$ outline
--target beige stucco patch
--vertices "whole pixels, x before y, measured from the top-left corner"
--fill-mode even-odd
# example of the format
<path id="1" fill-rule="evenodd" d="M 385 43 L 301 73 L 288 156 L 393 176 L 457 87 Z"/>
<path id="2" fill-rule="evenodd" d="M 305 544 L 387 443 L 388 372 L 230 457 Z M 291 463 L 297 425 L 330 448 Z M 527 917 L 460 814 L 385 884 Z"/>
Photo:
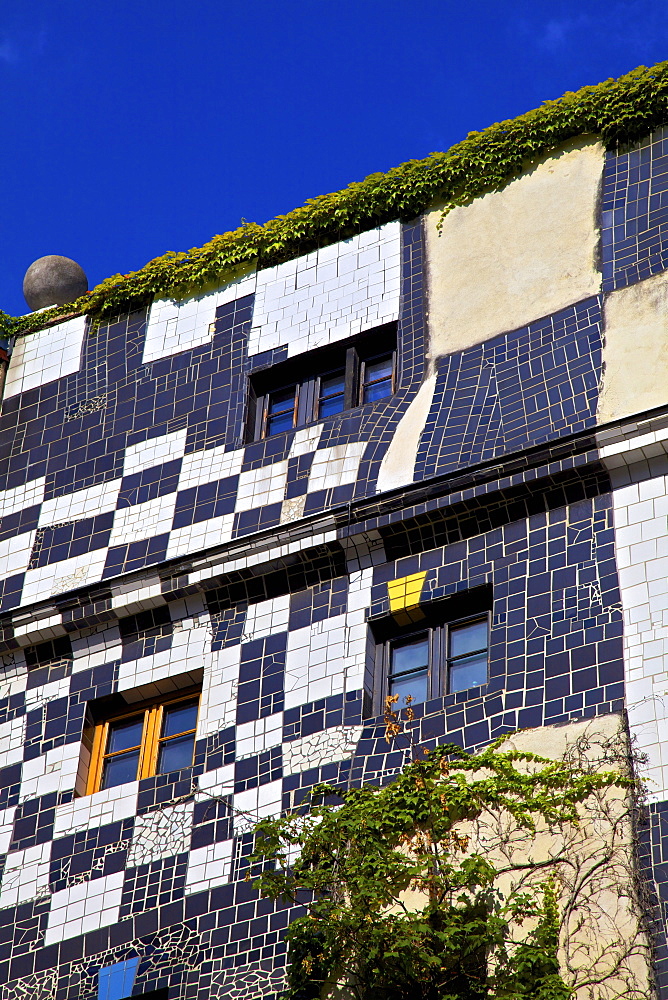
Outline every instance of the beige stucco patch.
<path id="1" fill-rule="evenodd" d="M 604 160 L 604 147 L 594 139 L 582 139 L 545 159 L 501 190 L 483 196 L 467 206 L 455 208 L 445 217 L 440 237 L 437 228 L 442 213 L 438 207 L 425 215 L 428 270 L 430 349 L 432 358 L 459 351 L 503 332 L 510 331 L 598 292 L 602 282 L 597 266 L 597 204 Z"/>
<path id="2" fill-rule="evenodd" d="M 437 378 L 433 375 L 425 380 L 400 421 L 381 464 L 377 484 L 377 492 L 381 492 L 412 483 L 414 479 L 414 470 L 420 438 L 424 430 L 431 405 Z"/>
<path id="3" fill-rule="evenodd" d="M 598 409 L 598 423 L 604 423 L 665 405 L 668 401 L 668 273 L 664 272 L 632 286 L 612 292 L 606 298 L 604 309 L 604 374 Z"/>

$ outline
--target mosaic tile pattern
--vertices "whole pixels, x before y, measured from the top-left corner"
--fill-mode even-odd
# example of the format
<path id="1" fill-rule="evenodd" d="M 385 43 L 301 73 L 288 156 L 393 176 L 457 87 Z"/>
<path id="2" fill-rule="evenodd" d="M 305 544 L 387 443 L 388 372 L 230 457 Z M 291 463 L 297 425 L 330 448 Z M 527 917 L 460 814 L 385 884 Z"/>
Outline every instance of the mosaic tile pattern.
<path id="1" fill-rule="evenodd" d="M 494 595 L 490 679 L 484 688 L 448 695 L 416 708 L 416 731 L 427 745 L 446 739 L 473 748 L 518 726 L 560 722 L 620 709 L 623 704 L 621 609 L 614 565 L 614 537 L 608 479 L 599 466 L 588 464 L 567 478 L 527 480 L 522 511 L 517 487 L 493 491 L 417 516 L 402 517 L 375 536 L 359 533 L 354 544 L 309 551 L 286 567 L 235 575 L 197 600 L 167 593 L 155 608 L 98 624 L 86 643 L 70 639 L 71 669 L 35 716 L 35 740 L 44 745 L 50 705 L 55 719 L 64 718 L 65 748 L 80 745 L 83 701 L 119 690 L 119 667 L 142 662 L 146 681 L 161 676 L 164 654 L 157 643 L 200 631 L 205 617 L 211 670 L 233 678 L 232 715 L 223 729 L 210 730 L 216 715 L 203 712 L 194 768 L 72 800 L 77 768 L 70 769 L 70 785 L 23 799 L 25 760 L 10 779 L 17 790 L 12 812 L 8 859 L 15 858 L 7 890 L 27 898 L 5 907 L 25 930 L 29 959 L 8 982 L 30 979 L 43 955 L 59 954 L 59 990 L 70 1000 L 86 982 L 94 983 L 98 970 L 140 955 L 136 990 L 169 988 L 168 996 L 203 997 L 250 984 L 269 995 L 281 981 L 287 913 L 259 900 L 244 880 L 254 818 L 300 801 L 316 781 L 388 780 L 405 761 L 405 750 L 386 745 L 382 720 L 369 716 L 368 620 L 389 613 L 387 581 L 424 573 L 423 600 L 439 601 L 485 583 Z M 180 945 L 152 950 L 158 912 Z M 184 665 L 176 661 L 167 671 L 173 677 Z M 29 697 L 27 663 L 22 698 Z"/>
<path id="2" fill-rule="evenodd" d="M 564 435 L 594 427 L 601 370 L 601 304 L 597 298 L 587 300 L 521 330 L 506 334 L 439 361 L 438 376 L 431 409 L 419 447 L 415 470 L 418 479 L 453 471 L 466 463 L 471 465 L 540 444 Z"/>
<path id="3" fill-rule="evenodd" d="M 603 290 L 607 291 L 632 285 L 668 268 L 668 128 L 662 128 L 626 152 L 608 152 L 606 158 L 602 210 L 602 254 Z"/>
<path id="4" fill-rule="evenodd" d="M 4 401 L 0 435 L 8 444 L 0 454 L 0 474 L 8 487 L 0 497 L 0 571 L 1 611 L 126 573 L 226 541 L 269 529 L 327 506 L 348 503 L 356 490 L 370 491 L 393 427 L 419 386 L 425 362 L 420 225 L 392 224 L 285 265 L 242 278 L 219 291 L 184 303 L 155 303 L 148 318 L 138 313 L 104 326 L 64 331 L 70 353 L 66 365 L 53 370 L 42 351 L 33 362 L 16 353 L 16 372 L 27 372 Z M 247 374 L 275 348 L 297 355 L 328 339 L 339 339 L 398 318 L 401 344 L 395 395 L 304 428 L 244 446 Z M 279 304 L 290 294 L 305 316 Z M 29 373 L 43 365 L 41 381 Z"/>
<path id="5" fill-rule="evenodd" d="M 503 733 L 627 710 L 659 783 L 642 830 L 646 881 L 652 898 L 660 982 L 665 990 L 664 766 L 661 743 L 664 627 L 666 436 L 595 439 L 594 422 L 602 363 L 600 300 L 591 299 L 438 362 L 436 390 L 415 461 L 413 484 L 382 496 L 375 491 L 381 462 L 428 369 L 423 242 L 420 221 L 382 226 L 275 268 L 242 274 L 222 288 L 182 303 L 166 300 L 96 328 L 73 320 L 21 344 L 0 420 L 0 743 L 7 750 L 0 771 L 0 1000 L 95 1000 L 114 970 L 133 970 L 133 995 L 162 1000 L 275 997 L 282 987 L 286 961 L 285 928 L 298 910 L 260 900 L 247 878 L 255 820 L 301 803 L 316 783 L 388 782 L 411 755 L 406 742 L 386 743 L 374 671 L 376 634 L 391 613 L 388 583 L 418 579 L 417 600 L 446 614 L 484 592 L 489 601 L 491 630 L 488 683 L 415 705 L 414 737 L 429 747 L 446 740 L 474 751 Z M 256 443 L 245 440 L 246 385 L 249 373 L 388 321 L 398 322 L 397 390 L 386 399 Z M 86 796 L 82 739 L 89 702 L 164 694 L 202 687 L 193 766 Z M 659 267 L 662 133 L 638 150 L 638 176 L 622 167 L 636 152 L 608 158 L 606 192 L 627 220 L 640 217 L 646 183 L 648 241 L 615 229 L 604 261 L 609 288 L 640 279 L 641 254 Z"/>

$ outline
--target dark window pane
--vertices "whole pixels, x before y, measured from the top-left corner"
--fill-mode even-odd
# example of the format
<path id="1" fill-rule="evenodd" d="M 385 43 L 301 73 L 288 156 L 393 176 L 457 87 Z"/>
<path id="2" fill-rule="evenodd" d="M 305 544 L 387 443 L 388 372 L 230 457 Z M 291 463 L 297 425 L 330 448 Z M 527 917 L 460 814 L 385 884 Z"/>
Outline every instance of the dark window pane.
<path id="1" fill-rule="evenodd" d="M 391 379 L 393 366 L 393 358 L 391 354 L 389 356 L 377 359 L 365 364 L 365 384 L 381 380 Z"/>
<path id="2" fill-rule="evenodd" d="M 284 431 L 292 429 L 294 425 L 294 415 L 292 409 L 290 412 L 267 417 L 267 435 L 272 435 Z"/>
<path id="3" fill-rule="evenodd" d="M 111 724 L 109 728 L 108 740 L 106 752 L 111 753 L 125 750 L 130 748 L 139 746 L 141 743 L 144 719 L 143 715 L 131 719 Z"/>
<path id="4" fill-rule="evenodd" d="M 393 644 L 391 655 L 391 674 L 394 675 L 428 666 L 429 649 L 428 636 L 424 634 L 410 640 Z"/>
<path id="5" fill-rule="evenodd" d="M 196 728 L 197 714 L 198 706 L 197 702 L 192 702 L 187 704 L 179 704 L 170 708 L 165 708 L 163 718 L 163 727 L 162 736 L 168 737 L 180 734 Z"/>
<path id="6" fill-rule="evenodd" d="M 128 782 L 136 780 L 137 778 L 139 758 L 139 750 L 135 750 L 117 756 L 105 759 L 101 785 L 101 789 L 110 788 Z"/>
<path id="7" fill-rule="evenodd" d="M 268 398 L 267 413 L 266 434 L 270 435 L 291 429 L 294 425 L 294 417 L 297 386 L 292 386 L 271 393 Z"/>
<path id="8" fill-rule="evenodd" d="M 194 734 L 172 739 L 161 744 L 158 762 L 157 773 L 161 774 L 190 767 L 193 761 L 194 745 Z"/>
<path id="9" fill-rule="evenodd" d="M 296 385 L 288 388 L 272 392 L 269 397 L 268 408 L 268 412 L 272 414 L 294 409 Z"/>
<path id="10" fill-rule="evenodd" d="M 487 652 L 458 659 L 451 664 L 450 673 L 449 692 L 455 692 L 464 690 L 468 688 L 481 686 L 487 682 Z"/>
<path id="11" fill-rule="evenodd" d="M 364 386 L 363 398 L 362 403 L 372 402 L 390 395 L 392 391 L 391 379 L 388 379 Z"/>
<path id="12" fill-rule="evenodd" d="M 319 416 L 324 417 L 342 412 L 344 409 L 344 394 L 336 395 L 321 400 L 319 406 Z"/>
<path id="13" fill-rule="evenodd" d="M 323 417 L 342 412 L 345 404 L 345 369 L 329 373 L 320 379 L 319 394 L 318 416 Z"/>
<path id="14" fill-rule="evenodd" d="M 331 373 L 321 379 L 320 384 L 320 397 L 323 398 L 327 396 L 336 395 L 344 393 L 345 387 L 345 371 L 342 370 L 337 372 Z"/>
<path id="15" fill-rule="evenodd" d="M 450 629 L 450 657 L 458 657 L 477 650 L 486 649 L 488 640 L 487 621 L 483 620 Z"/>
<path id="16" fill-rule="evenodd" d="M 427 671 L 425 670 L 413 674 L 405 675 L 395 679 L 390 679 L 389 691 L 390 695 L 399 695 L 399 700 L 395 708 L 399 708 L 404 706 L 406 696 L 411 696 L 413 702 L 419 703 L 427 700 Z"/>

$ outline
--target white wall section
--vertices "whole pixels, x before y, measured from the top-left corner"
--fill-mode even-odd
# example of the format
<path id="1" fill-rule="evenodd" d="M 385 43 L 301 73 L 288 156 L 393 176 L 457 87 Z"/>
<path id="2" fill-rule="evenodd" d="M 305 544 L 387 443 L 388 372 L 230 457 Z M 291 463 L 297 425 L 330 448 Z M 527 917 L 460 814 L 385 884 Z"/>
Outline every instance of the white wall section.
<path id="1" fill-rule="evenodd" d="M 290 357 L 346 338 L 398 318 L 399 312 L 401 259 L 400 252 L 401 227 L 399 222 L 393 222 L 299 258 L 259 272 L 249 350 L 251 355 L 286 345 Z"/>
<path id="2" fill-rule="evenodd" d="M 10 360 L 4 392 L 5 399 L 17 394 L 43 385 L 80 370 L 82 348 L 86 325 L 86 316 L 79 316 L 70 320 L 18 338 Z"/>

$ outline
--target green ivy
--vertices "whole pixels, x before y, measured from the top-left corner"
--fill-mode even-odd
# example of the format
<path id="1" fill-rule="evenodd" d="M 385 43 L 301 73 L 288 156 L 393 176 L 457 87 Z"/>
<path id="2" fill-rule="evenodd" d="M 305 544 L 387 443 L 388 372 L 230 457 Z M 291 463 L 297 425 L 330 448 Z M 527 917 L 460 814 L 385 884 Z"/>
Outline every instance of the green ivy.
<path id="1" fill-rule="evenodd" d="M 306 913 L 288 926 L 289 964 L 286 1000 L 317 1000 L 332 990 L 342 1000 L 568 1000 L 572 993 L 560 976 L 558 959 L 560 918 L 555 885 L 548 872 L 539 875 L 541 887 L 499 890 L 499 873 L 489 857 L 471 851 L 459 825 L 491 813 L 510 815 L 529 838 L 540 823 L 557 830 L 579 822 L 579 807 L 600 789 L 632 786 L 632 780 L 615 771 L 599 772 L 525 753 L 501 749 L 501 739 L 474 757 L 454 745 L 443 745 L 409 766 L 390 785 L 342 789 L 323 784 L 313 791 L 310 812 L 263 820 L 256 827 L 256 844 L 252 862 L 262 895 L 306 906 Z M 401 894 L 418 888 L 424 908 L 405 907 Z M 513 929 L 528 919 L 533 927 L 520 942 L 513 942 Z"/>
<path id="2" fill-rule="evenodd" d="M 72 304 L 17 318 L 0 313 L 0 333 L 19 334 L 38 330 L 58 320 L 85 313 L 103 319 L 146 306 L 156 295 L 182 297 L 227 279 L 237 269 L 252 266 L 268 267 L 395 219 L 413 219 L 437 200 L 444 201 L 446 211 L 493 190 L 498 190 L 533 161 L 571 138 L 588 134 L 598 136 L 609 148 L 640 139 L 668 120 L 668 61 L 649 68 L 641 67 L 619 78 L 563 95 L 515 119 L 492 125 L 481 132 L 473 132 L 445 153 L 434 153 L 422 160 L 411 160 L 385 173 L 375 173 L 341 191 L 309 199 L 305 205 L 263 224 L 246 223 L 236 230 L 215 237 L 202 247 L 185 252 L 169 252 L 129 274 L 112 276 Z"/>

